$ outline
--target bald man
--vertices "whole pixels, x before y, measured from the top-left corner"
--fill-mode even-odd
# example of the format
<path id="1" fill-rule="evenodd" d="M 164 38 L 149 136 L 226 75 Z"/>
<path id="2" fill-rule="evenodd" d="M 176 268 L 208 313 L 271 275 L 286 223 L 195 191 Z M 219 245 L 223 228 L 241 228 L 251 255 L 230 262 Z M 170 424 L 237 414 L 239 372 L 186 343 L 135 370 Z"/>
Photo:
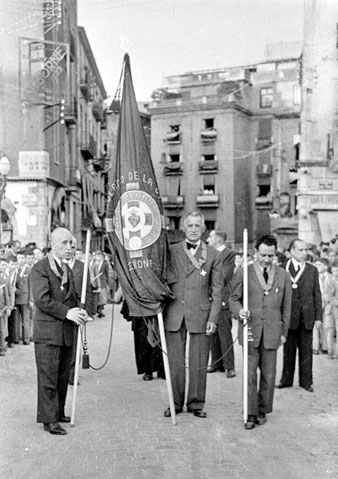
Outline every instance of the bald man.
<path id="1" fill-rule="evenodd" d="M 54 435 L 63 435 L 68 432 L 58 423 L 63 422 L 70 422 L 70 417 L 65 415 L 65 407 L 68 383 L 72 359 L 72 349 L 78 325 L 83 325 L 88 317 L 86 311 L 78 307 L 80 299 L 77 295 L 72 270 L 62 261 L 71 259 L 72 235 L 66 228 L 56 228 L 51 235 L 51 250 L 46 257 L 36 263 L 33 267 L 30 274 L 31 285 L 34 302 L 33 326 L 33 340 L 35 344 L 35 353 L 38 381 L 38 399 L 37 422 L 44 424 L 44 429 Z"/>

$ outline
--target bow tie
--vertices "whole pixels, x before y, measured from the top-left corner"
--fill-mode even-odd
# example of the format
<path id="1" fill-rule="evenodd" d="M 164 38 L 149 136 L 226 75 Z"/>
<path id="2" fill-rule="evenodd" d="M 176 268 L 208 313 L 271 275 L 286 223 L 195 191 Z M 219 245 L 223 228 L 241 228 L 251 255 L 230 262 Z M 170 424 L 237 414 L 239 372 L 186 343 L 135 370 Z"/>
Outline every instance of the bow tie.
<path id="1" fill-rule="evenodd" d="M 197 244 L 193 244 L 189 242 L 186 242 L 186 243 L 188 250 L 191 249 L 196 249 L 198 245 Z"/>

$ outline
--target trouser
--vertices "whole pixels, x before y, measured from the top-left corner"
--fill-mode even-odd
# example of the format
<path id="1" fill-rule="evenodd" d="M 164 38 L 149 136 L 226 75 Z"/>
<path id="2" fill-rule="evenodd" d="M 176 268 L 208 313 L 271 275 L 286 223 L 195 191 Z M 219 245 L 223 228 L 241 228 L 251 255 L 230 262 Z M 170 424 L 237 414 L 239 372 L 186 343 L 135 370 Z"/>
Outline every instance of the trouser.
<path id="1" fill-rule="evenodd" d="M 277 350 L 264 349 L 263 336 L 257 349 L 249 345 L 248 356 L 248 415 L 252 415 L 256 416 L 260 413 L 268 413 L 272 412 L 273 401 L 275 385 Z M 257 371 L 258 367 L 260 371 L 259 388 L 257 389 L 258 382 L 257 379 Z"/>
<path id="2" fill-rule="evenodd" d="M 323 351 L 327 351 L 328 347 L 326 335 L 324 331 L 323 325 L 321 322 L 320 324 L 316 323 L 314 326 L 313 333 L 313 350 L 318 351 L 322 350 Z"/>
<path id="3" fill-rule="evenodd" d="M 1 316 L 0 314 L 0 352 L 5 352 L 6 348 L 6 338 L 8 334 L 7 320 L 7 316 L 6 314 L 2 314 Z"/>
<path id="4" fill-rule="evenodd" d="M 234 369 L 234 355 L 232 331 L 232 325 L 231 312 L 228 310 L 222 310 L 221 314 L 221 318 L 215 333 L 209 337 L 211 356 L 211 365 L 217 369 L 225 370 Z"/>
<path id="5" fill-rule="evenodd" d="M 292 386 L 294 378 L 297 348 L 299 355 L 298 359 L 299 367 L 299 386 L 306 388 L 311 386 L 313 381 L 312 372 L 312 361 L 313 357 L 312 352 L 312 346 L 313 338 L 312 329 L 310 330 L 305 329 L 302 322 L 296 330 L 289 329 L 288 336 L 283 348 L 283 369 L 281 383 L 285 386 Z"/>
<path id="6" fill-rule="evenodd" d="M 16 314 L 17 314 L 19 319 L 18 319 L 20 326 L 20 332 L 22 332 L 22 338 L 23 342 L 29 343 L 32 336 L 32 329 L 31 312 L 30 308 L 28 304 L 24 304 L 22 305 L 16 305 Z"/>
<path id="7" fill-rule="evenodd" d="M 209 347 L 208 336 L 204 333 L 190 333 L 189 364 L 189 382 L 188 393 L 186 402 L 188 410 L 202 409 L 205 402 L 207 374 Z M 183 321 L 180 329 L 174 332 L 170 331 L 166 331 L 166 336 L 171 378 L 172 384 L 175 407 L 177 409 L 182 409 L 185 401 L 185 383 L 186 379 L 185 368 L 185 360 L 187 336 L 187 330 Z"/>
<path id="8" fill-rule="evenodd" d="M 10 314 L 8 318 L 8 335 L 7 342 L 10 343 L 18 343 L 20 339 L 19 324 L 18 326 L 19 320 L 19 318 L 16 309 L 13 309 Z"/>
<path id="9" fill-rule="evenodd" d="M 41 343 L 35 343 L 35 354 L 37 370 L 38 384 L 38 396 L 37 423 L 45 423 L 58 422 L 60 416 L 64 415 L 64 409 L 65 405 L 72 358 L 72 347 L 52 345 Z"/>

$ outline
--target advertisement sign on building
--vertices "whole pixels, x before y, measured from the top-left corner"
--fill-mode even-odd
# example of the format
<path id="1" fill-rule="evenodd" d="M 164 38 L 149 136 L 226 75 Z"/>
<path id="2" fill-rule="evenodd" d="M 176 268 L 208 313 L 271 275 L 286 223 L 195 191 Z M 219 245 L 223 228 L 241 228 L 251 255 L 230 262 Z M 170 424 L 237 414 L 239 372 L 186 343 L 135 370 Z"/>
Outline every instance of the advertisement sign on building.
<path id="1" fill-rule="evenodd" d="M 49 174 L 49 153 L 45 151 L 20 151 L 19 154 L 19 176 L 22 178 L 46 178 Z"/>

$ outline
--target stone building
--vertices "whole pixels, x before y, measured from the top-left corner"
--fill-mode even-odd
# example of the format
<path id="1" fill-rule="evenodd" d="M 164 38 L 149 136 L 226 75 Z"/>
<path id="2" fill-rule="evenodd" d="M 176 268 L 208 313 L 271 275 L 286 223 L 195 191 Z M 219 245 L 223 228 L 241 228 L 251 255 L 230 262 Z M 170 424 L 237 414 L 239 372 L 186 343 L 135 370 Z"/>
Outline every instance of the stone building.
<path id="1" fill-rule="evenodd" d="M 8 158 L 11 165 L 5 195 L 1 202 L 3 234 L 0 242 L 6 244 L 13 238 L 20 240 L 23 245 L 34 242 L 42 248 L 48 245 L 49 232 L 57 226 L 64 225 L 72 231 L 81 245 L 87 226 L 93 227 L 94 247 L 103 247 L 105 240 L 100 217 L 104 207 L 105 181 L 102 177 L 106 176 L 101 144 L 101 131 L 104 124 L 102 102 L 106 94 L 84 31 L 77 27 L 77 0 L 69 0 L 48 2 L 32 0 L 22 2 L 15 0 L 8 2 L 1 0 L 0 30 L 1 34 L 0 45 L 0 156 Z M 84 98 L 81 82 L 83 73 L 81 62 L 88 66 L 93 96 Z M 94 137 L 95 147 L 91 154 L 84 148 L 84 141 Z M 82 130 L 89 134 L 86 138 L 81 134 Z"/>
<path id="2" fill-rule="evenodd" d="M 247 228 L 251 242 L 259 235 L 270 232 L 272 228 L 283 246 L 285 239 L 295 234 L 296 220 L 296 179 L 291 175 L 296 169 L 298 150 L 300 115 L 300 50 L 297 56 L 286 58 L 272 58 L 258 64 L 239 67 L 194 72 L 168 77 L 166 87 L 156 90 L 153 94 L 149 109 L 151 116 L 151 153 L 162 197 L 168 229 L 173 237 L 180 228 L 181 219 L 185 212 L 197 209 L 203 212 L 208 230 L 215 228 L 227 231 L 229 242 L 238 247 L 242 242 L 243 228 Z"/>
<path id="3" fill-rule="evenodd" d="M 310 243 L 317 244 L 321 241 L 330 241 L 338 232 L 338 104 L 338 3 L 334 1 L 322 0 L 305 0 L 304 19 L 304 34 L 302 80 L 302 87 L 303 107 L 301 115 L 301 126 L 298 192 L 299 224 L 299 236 Z"/>

